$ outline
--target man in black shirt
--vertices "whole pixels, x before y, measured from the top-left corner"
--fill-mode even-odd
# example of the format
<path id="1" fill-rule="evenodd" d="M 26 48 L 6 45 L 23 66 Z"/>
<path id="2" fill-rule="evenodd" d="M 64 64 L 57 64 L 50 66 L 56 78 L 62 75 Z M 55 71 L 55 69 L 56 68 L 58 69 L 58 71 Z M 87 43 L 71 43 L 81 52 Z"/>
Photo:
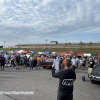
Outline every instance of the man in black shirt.
<path id="1" fill-rule="evenodd" d="M 52 68 L 52 76 L 56 78 L 57 78 L 61 79 L 59 80 L 59 84 L 58 93 L 57 100 L 73 100 L 73 84 L 76 78 L 76 75 L 74 70 L 70 69 L 71 65 L 71 62 L 68 58 L 65 62 L 65 69 L 60 71 L 57 73 L 55 73 L 55 68 L 54 70 L 55 65 L 53 63 Z"/>
<path id="2" fill-rule="evenodd" d="M 24 59 L 24 68 L 27 68 L 27 65 L 26 67 L 27 63 L 27 56 L 25 54 Z"/>
<path id="3" fill-rule="evenodd" d="M 3 54 L 1 58 L 0 56 L 0 61 L 1 71 L 4 70 L 5 60 L 5 58 Z"/>
<path id="4" fill-rule="evenodd" d="M 89 66 L 88 70 L 88 74 L 89 76 L 92 71 L 95 64 L 94 60 L 93 59 L 92 57 L 88 63 L 88 68 Z"/>
<path id="5" fill-rule="evenodd" d="M 21 60 L 19 53 L 17 57 L 17 55 L 15 56 L 16 64 L 16 69 L 17 71 L 17 67 L 19 71 L 20 60 Z"/>

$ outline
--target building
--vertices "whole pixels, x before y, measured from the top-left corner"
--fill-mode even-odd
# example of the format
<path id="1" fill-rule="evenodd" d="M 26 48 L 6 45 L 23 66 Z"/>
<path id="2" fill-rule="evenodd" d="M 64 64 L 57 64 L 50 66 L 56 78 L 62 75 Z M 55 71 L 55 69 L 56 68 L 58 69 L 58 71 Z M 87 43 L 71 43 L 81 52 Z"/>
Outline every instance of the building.
<path id="1" fill-rule="evenodd" d="M 51 44 L 57 45 L 58 43 L 58 41 L 50 41 L 50 45 Z"/>

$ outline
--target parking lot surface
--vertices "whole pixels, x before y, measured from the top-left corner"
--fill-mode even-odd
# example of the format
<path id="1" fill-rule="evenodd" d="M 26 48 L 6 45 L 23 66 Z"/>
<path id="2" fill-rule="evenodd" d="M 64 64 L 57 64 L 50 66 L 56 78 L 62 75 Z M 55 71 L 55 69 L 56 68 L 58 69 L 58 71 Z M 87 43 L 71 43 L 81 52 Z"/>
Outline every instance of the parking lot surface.
<path id="1" fill-rule="evenodd" d="M 27 92 L 32 91 L 35 93 L 33 94 L 29 94 L 25 95 L 21 94 L 0 94 L 0 100 L 57 100 L 57 92 L 59 81 L 59 79 L 53 78 L 51 74 L 51 70 L 49 69 L 43 69 L 43 68 L 36 70 L 35 68 L 32 70 L 31 70 L 28 68 L 23 68 L 23 66 L 22 65 L 20 70 L 16 70 L 15 67 L 7 68 L 5 68 L 5 71 L 0 71 L 0 91 L 9 92 L 14 91 L 18 92 L 19 91 Z M 88 77 L 87 72 L 87 68 L 84 70 L 79 69 L 81 68 L 77 68 L 76 71 L 76 81 L 74 83 L 74 100 L 100 100 L 100 84 L 91 84 L 91 83 Z M 82 76 L 85 76 L 86 80 L 84 83 L 82 80 Z"/>

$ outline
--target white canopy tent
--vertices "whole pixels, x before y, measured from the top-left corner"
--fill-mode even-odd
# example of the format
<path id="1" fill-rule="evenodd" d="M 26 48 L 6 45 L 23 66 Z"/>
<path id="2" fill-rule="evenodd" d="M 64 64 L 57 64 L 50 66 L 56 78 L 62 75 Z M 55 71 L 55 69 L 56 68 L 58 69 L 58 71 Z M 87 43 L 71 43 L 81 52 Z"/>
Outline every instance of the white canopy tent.
<path id="1" fill-rule="evenodd" d="M 52 52 L 53 55 L 56 55 L 58 53 L 56 52 Z"/>
<path id="2" fill-rule="evenodd" d="M 44 54 L 44 52 L 38 52 L 38 54 Z"/>
<path id="3" fill-rule="evenodd" d="M 86 54 L 85 52 L 84 56 L 86 56 L 90 57 L 92 55 L 90 54 Z"/>
<path id="4" fill-rule="evenodd" d="M 21 53 L 25 51 L 23 50 L 21 50 L 16 53 Z"/>

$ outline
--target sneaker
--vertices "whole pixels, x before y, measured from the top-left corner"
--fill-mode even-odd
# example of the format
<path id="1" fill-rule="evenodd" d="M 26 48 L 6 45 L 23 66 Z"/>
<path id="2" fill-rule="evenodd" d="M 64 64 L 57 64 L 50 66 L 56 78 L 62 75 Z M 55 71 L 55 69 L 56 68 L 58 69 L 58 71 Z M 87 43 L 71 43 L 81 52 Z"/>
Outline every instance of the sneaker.
<path id="1" fill-rule="evenodd" d="M 19 71 L 19 68 L 18 69 Z"/>
<path id="2" fill-rule="evenodd" d="M 16 69 L 17 71 L 17 68 Z"/>

